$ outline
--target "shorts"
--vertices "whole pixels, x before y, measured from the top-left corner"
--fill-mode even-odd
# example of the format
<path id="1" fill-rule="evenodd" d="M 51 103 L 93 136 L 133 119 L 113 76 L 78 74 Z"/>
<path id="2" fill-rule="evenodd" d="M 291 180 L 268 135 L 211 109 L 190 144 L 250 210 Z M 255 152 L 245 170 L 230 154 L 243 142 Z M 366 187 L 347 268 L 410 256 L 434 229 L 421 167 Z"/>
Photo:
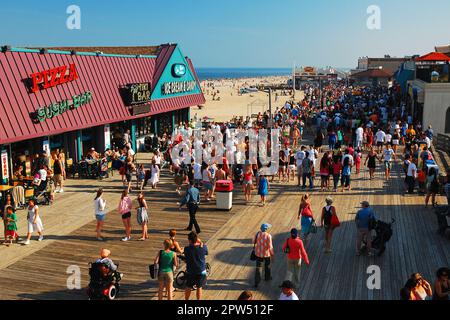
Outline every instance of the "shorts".
<path id="1" fill-rule="evenodd" d="M 288 167 L 290 171 L 295 171 L 296 167 L 295 165 L 289 165 L 289 167 Z"/>
<path id="2" fill-rule="evenodd" d="M 203 274 L 198 275 L 194 275 L 186 274 L 186 284 L 188 288 L 193 288 L 194 286 L 197 288 L 202 288 L 205 286 L 207 278 L 207 276 Z"/>
<path id="3" fill-rule="evenodd" d="M 101 215 L 97 215 L 95 216 L 97 221 L 99 221 L 100 222 L 105 220 L 105 214 Z"/>
<path id="4" fill-rule="evenodd" d="M 303 169 L 302 165 L 298 165 L 297 168 L 297 174 L 298 176 L 302 176 L 303 170 Z"/>
<path id="5" fill-rule="evenodd" d="M 252 183 L 252 181 L 250 180 L 245 180 L 242 182 L 246 185 L 251 185 Z"/>
<path id="6" fill-rule="evenodd" d="M 390 161 L 384 161 L 385 169 L 387 170 L 391 170 L 391 167 L 392 165 Z"/>
<path id="7" fill-rule="evenodd" d="M 321 181 L 324 182 L 328 181 L 329 175 L 325 175 L 321 174 Z"/>
<path id="8" fill-rule="evenodd" d="M 158 281 L 166 283 L 173 283 L 174 279 L 174 276 L 173 272 L 159 272 L 158 277 Z"/>
<path id="9" fill-rule="evenodd" d="M 131 182 L 132 178 L 131 174 L 125 174 L 126 180 L 128 183 Z"/>
<path id="10" fill-rule="evenodd" d="M 206 190 L 212 190 L 213 188 L 211 182 L 203 181 L 203 185 Z"/>
<path id="11" fill-rule="evenodd" d="M 396 140 L 392 140 L 392 144 L 395 145 L 399 145 L 399 140 L 395 139 Z"/>
<path id="12" fill-rule="evenodd" d="M 131 218 L 131 212 L 127 212 L 129 213 L 122 214 L 122 218 L 123 220 L 126 219 Z"/>
<path id="13" fill-rule="evenodd" d="M 377 146 L 380 147 L 382 147 L 384 143 L 382 142 L 377 142 Z"/>
<path id="14" fill-rule="evenodd" d="M 60 184 L 63 180 L 62 174 L 55 174 L 54 176 L 54 180 L 56 184 Z"/>
<path id="15" fill-rule="evenodd" d="M 6 234 L 5 235 L 6 237 L 10 237 L 14 239 L 18 238 L 18 235 L 16 231 L 14 230 L 6 230 Z"/>

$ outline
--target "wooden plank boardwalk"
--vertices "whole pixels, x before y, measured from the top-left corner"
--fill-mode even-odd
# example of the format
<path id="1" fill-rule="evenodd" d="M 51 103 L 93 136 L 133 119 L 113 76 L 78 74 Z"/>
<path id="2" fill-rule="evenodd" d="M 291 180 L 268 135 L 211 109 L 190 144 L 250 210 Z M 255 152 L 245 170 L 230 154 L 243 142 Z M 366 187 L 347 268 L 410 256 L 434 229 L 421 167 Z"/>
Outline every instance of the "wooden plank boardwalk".
<path id="1" fill-rule="evenodd" d="M 319 231 L 312 239 L 307 248 L 311 266 L 302 265 L 301 284 L 297 294 L 303 299 L 354 299 L 373 300 L 398 299 L 400 289 L 411 273 L 419 272 L 431 282 L 434 278 L 434 272 L 440 267 L 450 265 L 450 242 L 436 234 L 437 224 L 433 211 L 424 209 L 424 198 L 417 196 L 404 196 L 401 165 L 395 164 L 393 170 L 393 179 L 387 183 L 381 170 L 377 171 L 376 180 L 368 181 L 368 173 L 364 168 L 359 176 L 353 175 L 353 191 L 342 193 L 312 192 L 313 211 L 318 220 L 326 196 L 333 195 L 342 226 L 334 233 L 332 254 L 323 253 L 323 231 Z M 1 248 L 3 266 L 0 275 L 0 299 L 86 299 L 85 290 L 67 290 L 67 268 L 72 265 L 80 266 L 82 289 L 88 284 L 88 263 L 96 258 L 101 247 L 107 247 L 112 251 L 114 260 L 120 262 L 120 270 L 125 273 L 120 299 L 156 299 L 157 283 L 149 279 L 147 266 L 153 260 L 170 228 L 180 229 L 178 239 L 182 244 L 186 244 L 186 231 L 182 231 L 186 226 L 188 219 L 187 213 L 178 211 L 175 203 L 179 200 L 169 176 L 165 175 L 158 194 L 149 190 L 147 197 L 151 205 L 150 240 L 145 242 L 134 241 L 122 243 L 123 228 L 119 215 L 113 211 L 108 215 L 105 225 L 106 242 L 100 244 L 94 237 L 95 224 L 90 217 L 83 225 L 70 230 L 69 225 L 62 231 L 56 232 L 51 228 L 47 228 L 47 245 L 33 243 L 31 247 Z M 235 194 L 235 205 L 231 213 L 215 211 L 213 203 L 203 206 L 197 217 L 203 230 L 200 238 L 208 242 L 212 272 L 205 294 L 205 299 L 236 299 L 242 290 L 253 290 L 254 263 L 249 261 L 252 244 L 251 239 L 264 221 L 271 223 L 276 253 L 272 271 L 274 279 L 270 282 L 263 282 L 255 293 L 256 299 L 277 299 L 280 291 L 278 287 L 285 278 L 286 264 L 281 247 L 292 227 L 299 226 L 296 217 L 300 198 L 303 193 L 292 183 L 279 184 L 275 183 L 271 189 L 268 206 L 258 207 L 258 197 L 254 196 L 251 205 L 244 206 L 239 188 Z M 354 216 L 362 200 L 370 201 L 379 218 L 385 221 L 395 218 L 394 233 L 384 256 L 380 258 L 356 257 Z M 72 198 L 70 207 L 64 210 L 77 211 L 80 215 L 91 215 L 92 188 L 87 198 Z M 375 264 L 381 268 L 381 290 L 368 290 L 366 284 L 367 268 Z M 4 262 L 7 251 L 18 256 L 12 263 Z M 47 221 L 59 222 L 48 214 Z M 177 292 L 176 299 L 183 299 L 183 293 Z M 134 238 L 139 238 L 139 230 L 134 230 Z M 119 196 L 116 192 L 113 205 Z M 443 204 L 444 199 L 440 197 L 438 201 Z M 21 250 L 33 250 L 24 254 Z M 115 180 L 111 184 L 118 188 Z"/>

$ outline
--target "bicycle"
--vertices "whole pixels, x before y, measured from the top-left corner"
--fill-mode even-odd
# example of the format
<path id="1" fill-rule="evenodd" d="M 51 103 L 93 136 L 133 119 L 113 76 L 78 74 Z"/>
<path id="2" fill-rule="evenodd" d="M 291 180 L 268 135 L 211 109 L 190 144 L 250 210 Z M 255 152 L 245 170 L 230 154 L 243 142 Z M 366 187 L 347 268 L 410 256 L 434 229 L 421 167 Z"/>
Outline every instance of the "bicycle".
<path id="1" fill-rule="evenodd" d="M 186 272 L 186 268 L 184 268 L 179 271 L 176 271 L 175 281 L 176 285 L 180 288 L 185 288 L 186 286 L 187 279 Z M 207 277 L 209 277 L 211 273 L 211 267 L 209 263 L 207 261 L 206 266 L 206 273 Z M 178 256 L 179 262 L 179 266 L 181 262 L 182 260 L 185 264 L 185 258 L 182 256 Z"/>

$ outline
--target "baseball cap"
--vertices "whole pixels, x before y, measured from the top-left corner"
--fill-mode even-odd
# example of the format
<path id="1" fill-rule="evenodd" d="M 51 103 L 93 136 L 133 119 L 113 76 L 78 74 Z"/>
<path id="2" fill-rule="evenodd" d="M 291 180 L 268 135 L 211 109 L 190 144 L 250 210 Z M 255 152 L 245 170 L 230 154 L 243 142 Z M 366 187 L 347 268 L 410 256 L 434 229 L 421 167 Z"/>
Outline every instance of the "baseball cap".
<path id="1" fill-rule="evenodd" d="M 265 232 L 272 227 L 272 225 L 267 223 L 265 223 L 261 225 L 261 231 L 264 232 Z"/>
<path id="2" fill-rule="evenodd" d="M 295 288 L 293 283 L 290 281 L 287 280 L 285 281 L 281 284 L 280 288 L 290 289 L 294 289 Z"/>

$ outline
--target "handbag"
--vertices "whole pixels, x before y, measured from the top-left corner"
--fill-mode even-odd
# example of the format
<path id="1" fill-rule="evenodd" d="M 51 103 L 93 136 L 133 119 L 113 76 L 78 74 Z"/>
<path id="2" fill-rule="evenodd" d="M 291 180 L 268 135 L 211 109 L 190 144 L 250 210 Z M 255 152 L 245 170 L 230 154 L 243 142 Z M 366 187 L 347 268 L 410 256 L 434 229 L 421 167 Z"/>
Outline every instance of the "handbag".
<path id="1" fill-rule="evenodd" d="M 147 213 L 145 207 L 139 207 L 137 210 L 137 221 L 139 225 L 142 225 L 144 222 L 144 215 Z"/>
<path id="2" fill-rule="evenodd" d="M 258 235 L 259 235 L 259 232 L 258 232 L 255 237 L 255 239 L 253 249 L 250 256 L 250 260 L 252 261 L 256 261 L 257 259 L 257 257 L 255 251 L 256 244 Z"/>
<path id="3" fill-rule="evenodd" d="M 289 237 L 286 241 L 286 249 L 285 247 L 284 253 L 289 254 L 290 253 L 290 249 L 288 241 L 289 241 Z"/>
<path id="4" fill-rule="evenodd" d="M 159 271 L 159 265 L 161 257 L 162 250 L 160 250 L 159 255 L 159 257 L 158 264 L 152 264 L 148 266 L 151 279 L 156 279 L 158 275 Z"/>
<path id="5" fill-rule="evenodd" d="M 340 223 L 339 219 L 335 213 L 333 216 L 332 214 L 331 221 L 331 226 L 335 228 L 340 227 L 341 223 Z"/>

